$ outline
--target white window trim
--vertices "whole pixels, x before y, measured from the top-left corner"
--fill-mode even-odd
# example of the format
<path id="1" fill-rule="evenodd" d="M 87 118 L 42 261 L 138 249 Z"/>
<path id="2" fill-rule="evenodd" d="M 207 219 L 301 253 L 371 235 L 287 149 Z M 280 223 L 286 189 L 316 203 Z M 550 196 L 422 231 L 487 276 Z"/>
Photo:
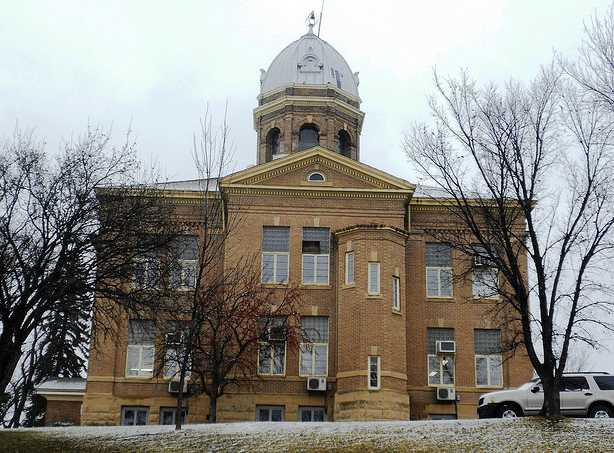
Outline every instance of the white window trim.
<path id="1" fill-rule="evenodd" d="M 345 261 L 345 284 L 348 285 L 355 283 L 355 256 L 353 251 L 349 251 L 351 252 L 346 252 Z M 350 255 L 351 257 L 351 267 L 350 264 Z M 351 270 L 351 276 L 350 273 L 350 268 Z"/>
<path id="2" fill-rule="evenodd" d="M 275 284 L 286 283 L 288 282 L 289 266 L 289 253 L 273 252 L 262 252 L 261 269 L 261 282 L 264 284 Z M 272 278 L 266 281 L 263 279 L 264 275 L 264 255 L 273 256 L 273 267 Z M 286 275 L 284 279 L 278 281 L 278 257 L 283 255 L 287 257 L 287 261 Z"/>
<path id="3" fill-rule="evenodd" d="M 180 360 L 183 360 L 183 358 L 177 359 L 174 357 L 169 357 L 169 355 L 173 353 L 170 351 L 175 351 L 175 354 L 183 349 L 169 347 L 166 350 L 165 356 L 164 371 L 164 379 L 180 379 L 181 364 Z M 188 363 L 185 376 L 184 377 L 185 380 L 189 379 L 190 375 L 190 364 Z M 172 375 L 171 372 L 171 368 L 172 370 Z"/>
<path id="4" fill-rule="evenodd" d="M 429 374 L 428 379 L 428 386 L 454 386 L 456 382 L 456 374 L 455 370 L 456 362 L 454 355 L 448 355 L 428 354 L 427 359 L 427 373 Z M 436 357 L 439 361 L 439 382 L 431 382 L 430 371 L 430 359 Z M 447 359 L 452 359 L 453 362 L 452 367 L 452 383 L 443 383 L 444 369 L 444 365 L 443 361 Z"/>
<path id="5" fill-rule="evenodd" d="M 148 345 L 128 345 L 126 357 L 126 377 L 137 378 L 149 378 L 153 377 L 153 372 L 155 357 L 155 350 L 154 345 Z M 138 350 L 138 363 L 136 368 L 129 368 L 129 359 L 131 350 Z M 144 361 L 144 355 L 143 353 L 147 350 L 151 350 L 151 354 L 152 358 L 151 368 L 147 367 Z"/>
<path id="6" fill-rule="evenodd" d="M 172 412 L 172 423 L 166 426 L 172 426 L 176 424 L 177 411 L 177 407 L 161 407 L 160 410 L 159 424 L 162 425 L 164 420 L 163 416 L 165 411 L 166 412 Z M 181 409 L 182 417 L 182 424 L 185 424 L 187 421 L 187 407 L 186 409 L 185 407 Z"/>
<path id="7" fill-rule="evenodd" d="M 313 412 L 317 411 L 321 411 L 323 414 L 323 420 L 321 421 L 327 421 L 327 416 L 325 407 L 321 406 L 299 406 L 298 410 L 299 416 L 298 422 L 304 422 L 309 423 L 307 422 L 317 423 L 317 421 L 313 420 Z M 308 422 L 303 420 L 302 417 L 302 413 L 305 411 L 309 411 L 311 414 L 311 418 Z"/>
<path id="8" fill-rule="evenodd" d="M 381 389 L 381 356 L 368 356 L 367 381 L 368 389 L 373 390 L 377 390 Z M 373 387 L 371 377 L 373 361 L 372 359 L 375 359 L 376 363 L 375 362 L 376 367 L 377 379 L 377 385 Z"/>
<path id="9" fill-rule="evenodd" d="M 330 265 L 329 254 L 316 254 L 302 253 L 302 285 L 329 285 L 330 272 L 329 271 Z M 305 258 L 313 256 L 314 262 L 314 270 L 313 281 L 305 280 L 305 274 L 304 276 L 305 266 Z M 326 282 L 318 282 L 317 279 L 319 261 L 318 258 L 326 258 Z"/>
<path id="10" fill-rule="evenodd" d="M 476 387 L 486 387 L 501 388 L 503 385 L 502 360 L 502 356 L 497 354 L 493 354 L 485 355 L 476 354 L 474 362 L 475 366 Z M 477 365 L 478 359 L 486 359 L 487 369 L 487 383 L 485 384 L 478 383 L 478 374 Z M 500 383 L 496 384 L 492 384 L 492 374 L 491 361 L 493 360 L 497 360 L 499 365 L 499 377 Z"/>
<path id="11" fill-rule="evenodd" d="M 310 173 L 307 179 L 309 182 L 320 183 L 326 182 L 326 177 L 323 173 L 318 171 L 313 171 L 315 172 Z M 313 179 L 311 178 L 315 175 L 319 175 L 322 176 L 322 179 Z"/>
<path id="12" fill-rule="evenodd" d="M 287 356 L 287 347 L 286 342 L 260 342 L 259 344 L 257 369 L 259 375 L 264 376 L 286 376 Z M 283 345 L 284 349 L 283 366 L 283 373 L 275 373 L 274 360 L 275 362 L 274 354 L 276 346 Z M 261 356 L 260 351 L 262 346 L 267 346 L 269 349 L 269 372 L 262 372 L 260 365 L 260 358 Z"/>
<path id="13" fill-rule="evenodd" d="M 368 262 L 368 295 L 381 295 L 381 287 L 380 283 L 381 277 L 381 262 Z M 377 270 L 377 274 L 375 283 L 372 278 L 372 273 L 371 271 L 373 265 Z M 374 283 L 376 284 L 375 293 L 372 289 Z"/>
<path id="14" fill-rule="evenodd" d="M 392 276 L 392 309 L 396 311 L 401 311 L 401 279 L 397 276 Z"/>
<path id="15" fill-rule="evenodd" d="M 472 274 L 472 287 L 474 299 L 483 300 L 495 300 L 499 299 L 499 294 L 495 288 L 491 288 L 489 284 L 485 282 L 485 277 L 490 273 L 494 273 L 493 277 L 497 280 L 494 284 L 498 287 L 499 279 L 499 274 L 496 268 L 488 267 L 484 267 L 479 269 L 475 269 Z M 481 280 L 477 279 L 477 274 L 482 274 Z"/>
<path id="16" fill-rule="evenodd" d="M 276 410 L 280 410 L 281 412 L 281 420 L 279 421 L 285 421 L 285 406 L 262 405 L 261 405 L 256 405 L 256 422 L 260 422 L 260 417 L 259 417 L 261 409 L 262 410 L 268 410 L 269 412 L 269 418 L 268 422 L 271 422 L 270 418 L 271 412 L 271 411 Z"/>
<path id="17" fill-rule="evenodd" d="M 179 285 L 174 284 L 174 274 L 171 278 L 171 282 L 173 283 L 173 289 L 185 291 L 194 290 L 196 282 L 197 264 L 197 260 L 179 260 L 177 261 L 179 276 Z M 189 265 L 193 265 L 193 272 L 191 277 L 187 271 Z M 187 280 L 192 280 L 191 282 Z"/>
<path id="18" fill-rule="evenodd" d="M 299 366 L 299 376 L 321 376 L 325 377 L 328 376 L 328 354 L 329 352 L 328 343 L 300 343 Z M 324 347 L 326 350 L 326 364 L 325 368 L 324 373 L 316 373 L 316 347 Z M 308 348 L 312 349 L 309 351 L 310 357 L 311 370 L 307 373 L 303 372 L 302 359 L 304 353 L 304 348 Z"/>
<path id="19" fill-rule="evenodd" d="M 159 278 L 161 260 L 157 258 L 135 258 L 135 267 L 133 275 L 133 287 L 137 289 L 154 288 L 158 286 L 149 281 L 150 270 L 150 266 L 155 265 L 157 266 L 157 273 L 156 278 Z M 138 264 L 144 265 L 143 278 L 143 282 L 140 284 L 137 283 L 137 270 L 136 268 Z"/>
<path id="20" fill-rule="evenodd" d="M 149 424 L 149 416 L 150 408 L 146 406 L 123 406 L 121 409 L 121 426 L 145 426 Z M 135 412 L 135 423 L 137 419 L 136 412 L 146 412 L 146 421 L 144 425 L 133 424 L 131 425 L 125 425 L 125 415 L 127 411 L 131 411 Z"/>
<path id="21" fill-rule="evenodd" d="M 426 267 L 426 292 L 428 298 L 453 298 L 452 267 Z M 433 294 L 429 294 L 429 280 L 428 273 L 433 270 L 437 271 L 437 276 L 438 280 L 437 291 L 438 289 L 437 295 Z M 443 285 L 441 275 L 443 271 L 449 271 L 450 275 L 450 295 L 442 294 Z"/>

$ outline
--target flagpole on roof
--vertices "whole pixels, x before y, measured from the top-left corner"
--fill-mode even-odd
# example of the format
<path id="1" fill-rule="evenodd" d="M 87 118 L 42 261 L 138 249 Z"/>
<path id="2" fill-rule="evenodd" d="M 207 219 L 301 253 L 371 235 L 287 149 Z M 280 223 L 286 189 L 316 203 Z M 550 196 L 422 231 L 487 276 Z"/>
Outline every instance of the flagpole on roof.
<path id="1" fill-rule="evenodd" d="M 322 5 L 321 10 L 318 26 L 318 31 L 317 35 L 319 38 L 320 34 L 320 31 L 322 19 L 323 10 L 324 4 L 324 0 L 322 1 Z"/>

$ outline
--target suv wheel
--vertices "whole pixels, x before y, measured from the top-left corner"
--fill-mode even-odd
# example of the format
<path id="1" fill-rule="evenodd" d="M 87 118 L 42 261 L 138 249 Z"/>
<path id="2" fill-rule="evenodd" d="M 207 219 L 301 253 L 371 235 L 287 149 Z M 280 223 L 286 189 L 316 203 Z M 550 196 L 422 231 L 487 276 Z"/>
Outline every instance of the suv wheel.
<path id="1" fill-rule="evenodd" d="M 612 410 L 608 407 L 603 405 L 597 405 L 590 408 L 589 413 L 589 415 L 588 413 L 589 418 L 614 418 L 614 414 Z"/>
<path id="2" fill-rule="evenodd" d="M 522 414 L 520 410 L 516 407 L 511 405 L 503 405 L 499 410 L 498 414 L 500 418 L 516 418 L 522 416 Z"/>

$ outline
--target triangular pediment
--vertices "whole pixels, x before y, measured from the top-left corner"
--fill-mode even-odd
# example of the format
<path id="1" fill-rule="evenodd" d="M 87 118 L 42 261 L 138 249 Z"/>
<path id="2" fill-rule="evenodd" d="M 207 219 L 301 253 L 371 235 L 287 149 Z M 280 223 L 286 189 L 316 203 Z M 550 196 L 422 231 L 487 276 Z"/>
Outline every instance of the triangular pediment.
<path id="1" fill-rule="evenodd" d="M 334 193 L 356 194 L 373 193 L 403 193 L 408 196 L 414 192 L 415 185 L 377 169 L 345 157 L 321 147 L 316 147 L 232 174 L 222 179 L 221 185 L 227 189 L 240 189 L 244 192 L 248 187 L 254 191 L 281 191 Z M 319 173 L 323 176 L 323 180 L 310 182 L 309 177 L 314 173 Z"/>

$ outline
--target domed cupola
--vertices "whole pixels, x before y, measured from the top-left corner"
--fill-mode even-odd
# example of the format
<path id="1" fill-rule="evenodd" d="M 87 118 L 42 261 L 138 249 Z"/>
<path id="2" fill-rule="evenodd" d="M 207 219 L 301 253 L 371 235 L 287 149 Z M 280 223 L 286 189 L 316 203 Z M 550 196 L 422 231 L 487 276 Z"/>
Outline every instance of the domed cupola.
<path id="1" fill-rule="evenodd" d="M 254 111 L 254 125 L 258 135 L 258 165 L 280 157 L 302 151 L 318 145 L 359 161 L 359 141 L 364 115 L 360 108 L 361 101 L 358 95 L 358 73 L 353 73 L 345 60 L 334 48 L 314 34 L 315 16 L 312 12 L 308 20 L 309 32 L 286 47 L 273 61 L 267 71 L 261 69 L 261 92 L 258 98 L 258 106 Z"/>

